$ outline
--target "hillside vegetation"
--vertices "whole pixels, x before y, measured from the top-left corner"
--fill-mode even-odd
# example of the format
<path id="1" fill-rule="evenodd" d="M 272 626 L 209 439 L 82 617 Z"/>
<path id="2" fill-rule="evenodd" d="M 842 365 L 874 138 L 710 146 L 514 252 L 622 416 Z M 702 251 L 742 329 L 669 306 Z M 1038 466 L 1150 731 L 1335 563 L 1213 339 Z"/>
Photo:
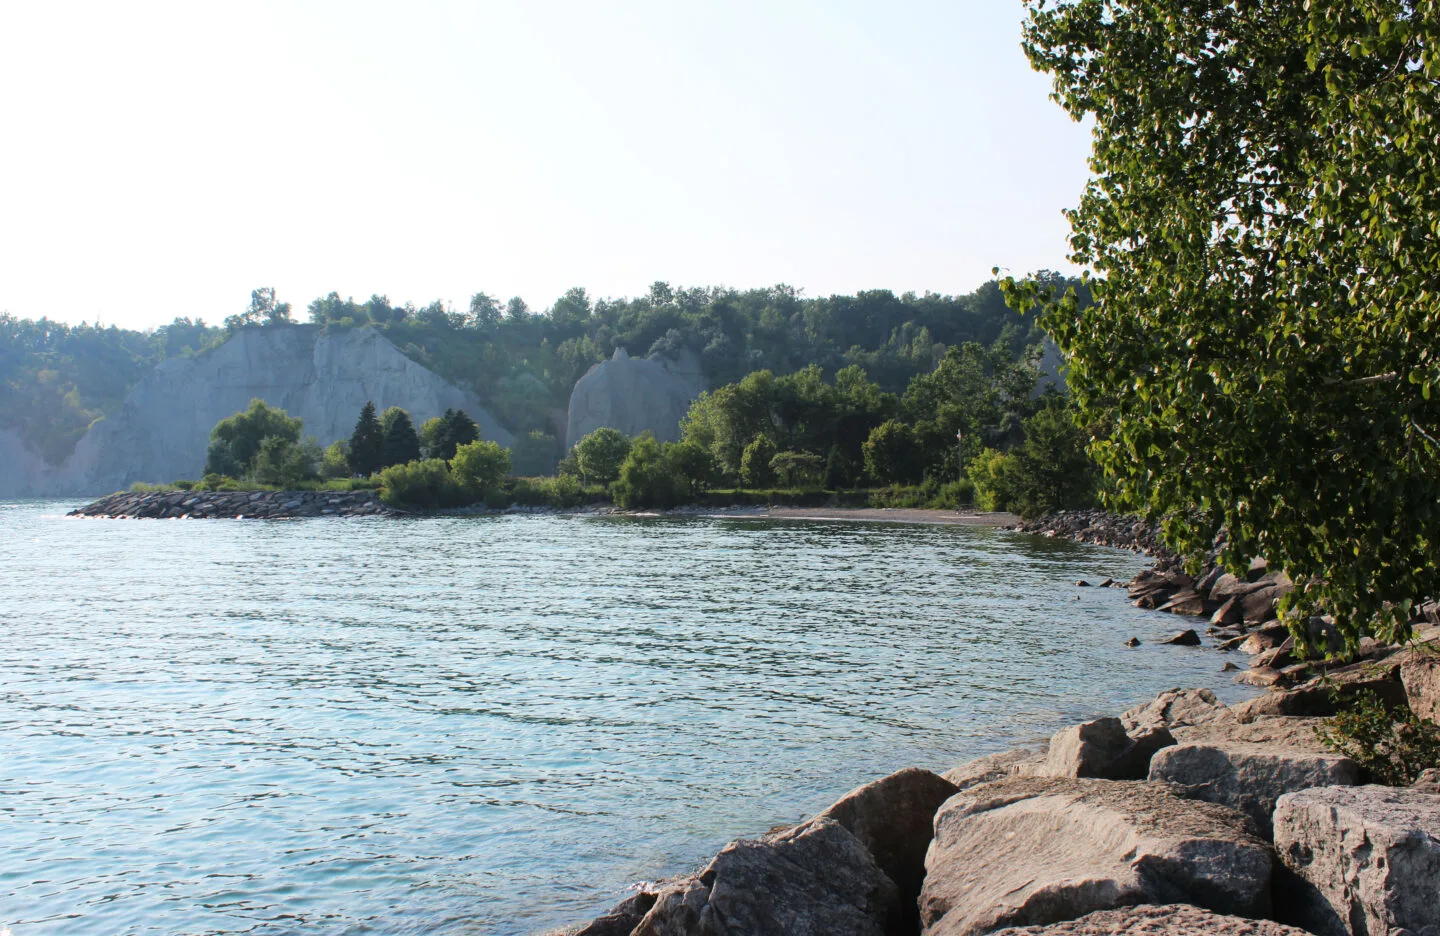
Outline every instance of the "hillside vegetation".
<path id="1" fill-rule="evenodd" d="M 878 289 L 849 296 L 807 298 L 786 286 L 741 291 L 722 287 L 679 289 L 658 282 L 642 297 L 592 300 L 583 288 L 572 289 L 542 312 L 534 312 L 518 296 L 504 303 L 478 292 L 463 312 L 437 302 L 421 308 L 375 296 L 361 303 L 332 293 L 308 303 L 308 319 L 330 331 L 373 325 L 406 354 L 456 384 L 473 389 L 503 423 L 520 435 L 553 431 L 553 413 L 566 407 L 574 381 L 620 346 L 635 354 L 694 352 L 713 386 L 726 385 L 762 369 L 783 377 L 815 364 L 828 374 L 856 364 L 885 392 L 902 393 L 914 377 L 935 370 L 949 349 L 971 341 L 1012 362 L 1043 338 L 1033 318 L 1009 310 L 994 281 L 965 296 L 903 294 Z M 272 289 L 258 289 L 246 310 L 226 319 L 223 328 L 184 318 L 147 332 L 84 324 L 73 326 L 0 314 L 0 429 L 12 429 L 52 464 L 62 461 L 93 422 L 116 411 L 130 387 L 165 358 L 205 353 L 238 329 L 291 324 L 291 305 L 277 301 Z M 1054 289 L 1066 285 L 1060 277 L 1043 273 L 1041 281 Z"/>

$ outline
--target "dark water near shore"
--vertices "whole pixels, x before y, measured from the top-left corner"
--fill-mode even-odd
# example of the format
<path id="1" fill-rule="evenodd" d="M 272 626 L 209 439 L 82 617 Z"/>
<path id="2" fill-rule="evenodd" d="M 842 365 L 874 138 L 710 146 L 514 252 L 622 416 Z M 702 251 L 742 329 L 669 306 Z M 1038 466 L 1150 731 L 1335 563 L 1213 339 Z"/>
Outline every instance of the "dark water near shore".
<path id="1" fill-rule="evenodd" d="M 0 922 L 19 936 L 39 934 L 521 934 L 573 921 L 611 905 L 629 882 L 688 870 L 731 838 L 812 813 L 852 786 L 910 764 L 939 768 L 1180 685 L 1228 687 L 1215 652 L 1152 645 L 1187 622 L 1129 607 L 1121 590 L 1075 589 L 1075 579 L 1129 578 L 1145 560 L 1119 552 L 976 528 L 845 523 L 523 517 L 269 522 L 64 520 L 65 503 L 0 507 Z M 1133 633 L 1147 643 L 1136 651 L 1120 646 Z"/>

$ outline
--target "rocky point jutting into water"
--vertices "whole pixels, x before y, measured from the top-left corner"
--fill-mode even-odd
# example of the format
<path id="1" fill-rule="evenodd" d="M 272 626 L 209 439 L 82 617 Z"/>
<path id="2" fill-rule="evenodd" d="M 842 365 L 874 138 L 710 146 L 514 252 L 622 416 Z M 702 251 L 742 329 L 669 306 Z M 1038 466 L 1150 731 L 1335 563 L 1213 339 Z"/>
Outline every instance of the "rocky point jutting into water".
<path id="1" fill-rule="evenodd" d="M 409 411 L 417 424 L 450 408 L 463 409 L 478 423 L 482 437 L 510 447 L 514 437 L 492 417 L 475 394 L 455 386 L 404 354 L 371 327 L 323 333 L 316 326 L 245 328 L 220 347 L 193 357 L 168 359 L 130 390 L 119 412 L 94 424 L 62 465 L 53 468 L 25 447 L 15 432 L 0 432 L 0 496 L 34 496 L 102 493 L 124 488 L 136 481 L 161 482 L 201 476 L 211 428 L 219 421 L 243 409 L 256 397 L 304 420 L 304 432 L 323 444 L 351 436 L 360 409 L 370 400 L 381 410 L 396 405 Z"/>

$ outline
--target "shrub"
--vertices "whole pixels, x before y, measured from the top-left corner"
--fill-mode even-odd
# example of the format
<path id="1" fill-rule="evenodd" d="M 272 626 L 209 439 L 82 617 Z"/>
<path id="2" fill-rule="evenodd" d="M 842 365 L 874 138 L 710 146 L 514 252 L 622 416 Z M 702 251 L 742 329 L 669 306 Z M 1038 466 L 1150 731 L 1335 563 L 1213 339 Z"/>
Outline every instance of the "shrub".
<path id="1" fill-rule="evenodd" d="M 1010 464 L 1011 456 L 993 449 L 985 449 L 966 466 L 966 476 L 973 486 L 975 501 L 980 509 L 988 511 L 1001 511 L 1010 509 L 1014 495 L 1012 483 L 1013 469 Z"/>
<path id="2" fill-rule="evenodd" d="M 258 398 L 252 400 L 247 409 L 218 422 L 212 430 L 210 447 L 207 451 L 205 473 L 217 473 L 238 477 L 250 474 L 266 439 L 277 438 L 293 443 L 299 443 L 303 425 L 300 419 L 291 417 L 282 409 L 270 407 Z"/>
<path id="3" fill-rule="evenodd" d="M 510 492 L 516 502 L 529 506 L 548 506 L 562 509 L 577 506 L 584 501 L 586 492 L 577 479 L 570 476 L 522 478 L 514 479 Z"/>
<path id="4" fill-rule="evenodd" d="M 432 509 L 461 506 L 471 502 L 463 488 L 454 478 L 447 463 L 438 459 L 429 459 L 385 468 L 380 472 L 381 496 L 388 505 Z"/>
<path id="5" fill-rule="evenodd" d="M 475 499 L 481 498 L 500 487 L 510 468 L 510 452 L 494 441 L 478 440 L 458 446 L 454 456 L 449 462 L 451 473 L 455 481 L 471 491 Z"/>
<path id="6" fill-rule="evenodd" d="M 349 477 L 351 473 L 349 465 L 350 452 L 349 441 L 341 439 L 334 442 L 324 450 L 320 461 L 319 472 L 321 477 L 327 479 L 341 479 Z"/>
<path id="7" fill-rule="evenodd" d="M 1347 707 L 1315 730 L 1317 736 L 1327 748 L 1355 760 L 1375 782 L 1393 786 L 1411 785 L 1423 770 L 1440 766 L 1440 726 L 1417 715 L 1407 708 L 1400 712 L 1390 711 L 1371 690 L 1358 693 Z"/>
<path id="8" fill-rule="evenodd" d="M 623 434 L 614 428 L 602 427 L 588 434 L 574 446 L 574 455 L 583 483 L 608 485 L 619 477 L 622 465 L 630 451 L 631 443 Z"/>
<path id="9" fill-rule="evenodd" d="M 679 503 L 688 485 L 676 470 L 675 466 L 651 434 L 647 432 L 636 439 L 620 469 L 618 478 L 611 486 L 613 496 L 617 505 L 624 508 L 645 507 L 669 507 Z"/>
<path id="10" fill-rule="evenodd" d="M 196 488 L 197 482 L 190 480 L 175 480 L 172 486 L 182 491 L 190 491 Z"/>
<path id="11" fill-rule="evenodd" d="M 750 442 L 743 450 L 740 466 L 740 476 L 743 487 L 751 489 L 769 488 L 774 484 L 775 478 L 771 463 L 777 453 L 775 445 L 769 437 L 762 434 Z"/>

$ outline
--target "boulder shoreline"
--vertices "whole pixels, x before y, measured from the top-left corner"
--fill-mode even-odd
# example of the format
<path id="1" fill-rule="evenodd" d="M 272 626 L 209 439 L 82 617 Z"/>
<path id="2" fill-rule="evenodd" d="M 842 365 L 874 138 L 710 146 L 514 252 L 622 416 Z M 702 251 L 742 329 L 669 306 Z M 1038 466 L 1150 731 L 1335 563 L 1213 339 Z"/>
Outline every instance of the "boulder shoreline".
<path id="1" fill-rule="evenodd" d="M 280 519 L 314 517 L 331 517 L 391 516 L 400 513 L 381 502 L 377 491 L 279 491 L 237 492 L 152 491 L 116 493 L 69 512 L 66 516 L 105 519 Z"/>

